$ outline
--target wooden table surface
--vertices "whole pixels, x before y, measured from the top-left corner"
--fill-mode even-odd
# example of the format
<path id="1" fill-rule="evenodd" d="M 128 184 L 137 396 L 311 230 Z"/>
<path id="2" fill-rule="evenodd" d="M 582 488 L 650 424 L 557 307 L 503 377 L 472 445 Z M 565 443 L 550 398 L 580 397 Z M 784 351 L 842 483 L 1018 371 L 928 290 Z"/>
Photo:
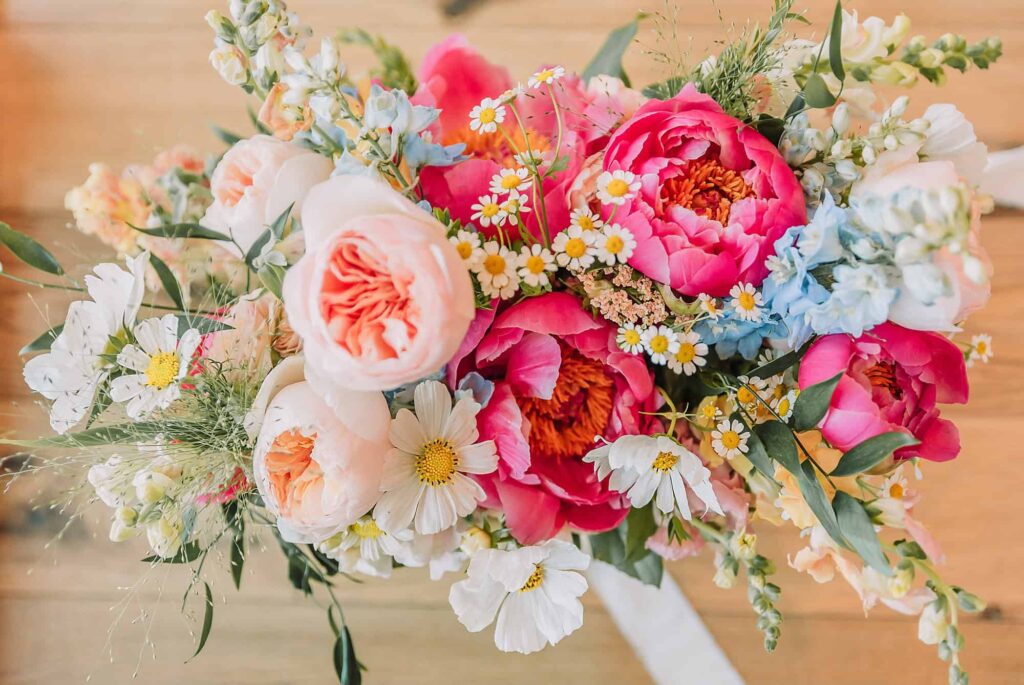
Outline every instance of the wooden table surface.
<path id="1" fill-rule="evenodd" d="M 331 683 L 329 630 L 322 610 L 290 590 L 276 549 L 252 556 L 239 594 L 221 576 L 213 635 L 203 655 L 185 666 L 194 641 L 177 609 L 185 578 L 179 570 L 162 569 L 145 579 L 139 543 L 108 544 L 104 510 L 73 526 L 57 549 L 44 547 L 62 520 L 44 505 L 57 483 L 20 480 L 0 502 L 0 684 L 82 682 L 127 684 L 141 661 L 137 683 Z M 155 150 L 184 140 L 210 152 L 219 148 L 207 125 L 246 131 L 243 94 L 221 83 L 206 62 L 211 37 L 202 17 L 212 0 L 0 0 L 0 218 L 57 246 L 64 260 L 82 263 L 102 251 L 67 228 L 62 195 L 85 177 L 87 164 L 102 160 L 116 166 L 149 160 Z M 993 333 L 997 355 L 992 364 L 971 370 L 972 404 L 947 411 L 960 425 L 965 450 L 955 463 L 927 467 L 921 515 L 949 554 L 945 575 L 990 600 L 984 617 L 968 621 L 966 662 L 976 684 L 1024 683 L 1024 546 L 1021 541 L 1024 464 L 1020 450 L 1024 404 L 1017 395 L 1024 377 L 1024 245 L 1021 214 L 1001 212 L 987 219 L 985 240 L 997 267 L 992 304 L 970 322 L 969 331 Z M 411 570 L 386 583 L 342 586 L 341 592 L 370 683 L 645 683 L 649 678 L 599 603 L 589 597 L 584 628 L 555 648 L 529 658 L 495 652 L 488 632 L 472 635 L 461 628 L 447 605 L 447 583 L 435 583 Z M 671 567 L 671 571 L 749 684 L 944 683 L 945 670 L 932 649 L 917 643 L 915 622 L 879 608 L 866 620 L 852 591 L 840 582 L 823 586 L 781 567 L 783 638 L 775 655 L 765 655 L 742 589 L 723 591 L 712 586 L 710 558 L 704 557 Z M 323 34 L 335 27 L 359 25 L 402 44 L 415 62 L 432 43 L 458 30 L 523 79 L 543 60 L 581 69 L 611 28 L 631 18 L 635 0 L 490 0 L 457 19 L 448 19 L 428 0 L 295 0 L 291 6 Z M 1024 8 L 1020 0 L 905 0 L 898 8 L 911 16 L 916 31 L 933 37 L 953 29 L 974 40 L 998 32 L 1007 54 L 991 71 L 952 76 L 943 90 L 925 86 L 915 90 L 914 112 L 939 99 L 958 103 L 993 149 L 1024 144 Z M 21 362 L 14 351 L 62 314 L 61 298 L 25 292 L 0 282 L 0 428 L 31 436 L 44 430 L 45 420 L 20 380 Z M 695 55 L 723 32 L 710 1 L 680 2 L 680 34 L 693 34 Z M 800 545 L 792 531 L 760 529 L 761 547 L 781 566 Z M 765 16 L 769 0 L 719 0 L 725 19 L 739 24 Z M 641 48 L 632 50 L 627 65 L 639 84 L 664 76 Z M 135 586 L 134 600 L 106 647 L 123 588 Z M 811 0 L 809 14 L 820 32 L 831 11 L 831 2 Z M 862 14 L 888 15 L 896 9 L 886 0 L 857 2 Z M 369 56 L 357 49 L 345 58 L 355 71 L 369 65 Z M 680 674 L 679 683 L 702 683 L 701 674 Z M 641 35 L 644 47 L 655 45 L 650 32 Z"/>

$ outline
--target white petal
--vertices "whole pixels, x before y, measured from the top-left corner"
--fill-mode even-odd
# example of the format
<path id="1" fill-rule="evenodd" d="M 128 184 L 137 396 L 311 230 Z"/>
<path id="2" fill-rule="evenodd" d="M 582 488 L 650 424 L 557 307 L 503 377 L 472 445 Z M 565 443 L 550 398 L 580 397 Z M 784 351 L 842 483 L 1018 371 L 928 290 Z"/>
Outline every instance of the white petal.
<path id="1" fill-rule="evenodd" d="M 479 632 L 492 623 L 498 610 L 507 594 L 501 584 L 487 578 L 471 578 L 452 584 L 449 594 L 449 601 L 460 622 L 471 632 Z"/>
<path id="2" fill-rule="evenodd" d="M 657 508 L 664 513 L 669 514 L 675 507 L 672 486 L 671 477 L 667 477 L 661 476 L 658 480 L 655 503 Z"/>
<path id="3" fill-rule="evenodd" d="M 465 398 L 457 402 L 448 419 L 443 436 L 456 446 L 470 445 L 477 441 L 479 435 L 475 418 L 480 406 L 473 399 Z"/>
<path id="4" fill-rule="evenodd" d="M 162 348 L 163 327 L 160 319 L 152 318 L 140 322 L 135 328 L 134 333 L 139 347 L 150 356 L 166 350 L 166 348 Z"/>
<path id="5" fill-rule="evenodd" d="M 591 561 L 590 557 L 573 544 L 562 540 L 551 540 L 540 546 L 546 551 L 547 555 L 543 561 L 544 567 L 563 570 L 587 570 Z M 586 586 L 584 581 L 584 591 Z"/>
<path id="6" fill-rule="evenodd" d="M 458 450 L 459 464 L 459 471 L 466 473 L 483 474 L 491 473 L 497 469 L 497 456 L 495 443 L 489 440 L 484 442 L 467 446 Z"/>
<path id="7" fill-rule="evenodd" d="M 495 631 L 495 644 L 501 651 L 527 654 L 541 650 L 546 644 L 546 639 L 537 626 L 535 616 L 535 592 L 510 594 L 499 611 Z"/>
<path id="8" fill-rule="evenodd" d="M 418 454 L 422 452 L 424 444 L 428 441 L 424 434 L 420 423 L 412 411 L 402 408 L 391 422 L 389 430 L 389 439 L 393 445 L 410 454 Z"/>
<path id="9" fill-rule="evenodd" d="M 415 470 L 415 459 L 401 450 L 393 449 L 386 454 L 383 470 L 381 485 L 382 491 L 391 491 L 410 481 L 418 482 Z"/>
<path id="10" fill-rule="evenodd" d="M 466 516 L 475 510 L 478 502 L 484 500 L 486 495 L 482 488 L 474 479 L 455 472 L 451 485 L 447 488 L 450 492 L 456 512 L 458 516 Z"/>
<path id="11" fill-rule="evenodd" d="M 125 402 L 135 397 L 140 394 L 145 386 L 145 377 L 138 374 L 131 374 L 115 378 L 110 384 L 109 395 L 114 402 Z"/>
<path id="12" fill-rule="evenodd" d="M 451 396 L 447 388 L 442 383 L 435 381 L 425 381 L 417 386 L 414 392 L 414 403 L 416 415 L 427 438 L 432 439 L 442 436 L 447 421 L 451 413 Z"/>
<path id="13" fill-rule="evenodd" d="M 448 486 L 426 486 L 423 496 L 415 516 L 415 530 L 421 534 L 431 534 L 440 532 L 456 524 L 457 518 L 455 504 Z"/>
<path id="14" fill-rule="evenodd" d="M 133 345 L 126 345 L 118 355 L 117 361 L 120 366 L 139 372 L 143 372 L 147 369 L 151 359 L 150 355 L 137 346 Z"/>
<path id="15" fill-rule="evenodd" d="M 383 494 L 374 509 L 374 517 L 380 527 L 387 532 L 398 531 L 408 528 L 413 519 L 420 501 L 427 486 L 415 480 L 409 480 L 405 485 Z"/>
<path id="16" fill-rule="evenodd" d="M 627 494 L 631 502 L 634 507 L 642 507 L 649 503 L 655 494 L 658 484 L 660 480 L 660 476 L 655 472 L 649 470 L 640 476 L 636 482 L 630 489 Z"/>

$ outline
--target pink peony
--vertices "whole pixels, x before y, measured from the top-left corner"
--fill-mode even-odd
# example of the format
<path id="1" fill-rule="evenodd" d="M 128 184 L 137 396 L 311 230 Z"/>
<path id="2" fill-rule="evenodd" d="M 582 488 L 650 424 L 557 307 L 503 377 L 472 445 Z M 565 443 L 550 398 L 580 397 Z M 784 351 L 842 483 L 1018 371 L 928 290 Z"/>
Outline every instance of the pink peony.
<path id="1" fill-rule="evenodd" d="M 312 189 L 301 212 L 307 253 L 289 270 L 284 283 L 284 299 L 289 324 L 301 339 L 310 379 L 331 403 L 349 390 L 374 391 L 394 388 L 439 371 L 458 349 L 475 313 L 473 287 L 468 271 L 441 223 L 381 181 L 359 176 L 337 176 Z"/>
<path id="2" fill-rule="evenodd" d="M 496 317 L 493 311 L 481 311 L 460 351 L 448 367 L 450 383 L 474 370 L 495 383 L 493 397 L 477 417 L 481 438 L 495 440 L 499 456 L 498 474 L 481 480 L 489 499 L 484 505 L 503 508 L 509 529 L 521 543 L 531 544 L 554 537 L 566 524 L 589 533 L 611 529 L 623 521 L 629 510 L 622 497 L 597 479 L 592 465 L 581 461 L 598 435 L 611 440 L 621 435 L 643 433 L 647 422 L 640 412 L 657 404 L 652 376 L 641 358 L 621 352 L 615 345 L 615 327 L 586 313 L 576 299 L 567 293 L 553 293 L 519 302 Z"/>
<path id="3" fill-rule="evenodd" d="M 602 164 L 607 171 L 623 170 L 636 174 L 642 185 L 636 196 L 620 209 L 618 221 L 635 234 L 638 244 L 629 264 L 651 277 L 690 297 L 703 293 L 724 297 L 736 282 L 760 283 L 767 275 L 766 258 L 774 250 L 774 243 L 788 228 L 806 223 L 806 208 L 801 186 L 775 147 L 752 128 L 725 114 L 716 102 L 689 85 L 669 101 L 649 101 L 612 135 Z"/>
<path id="4" fill-rule="evenodd" d="M 935 461 L 955 459 L 960 449 L 959 433 L 953 422 L 940 418 L 936 403 L 967 403 L 968 385 L 963 354 L 952 342 L 937 333 L 914 331 L 886 322 L 855 339 L 846 335 L 828 335 L 814 343 L 800 364 L 799 383 L 802 389 L 843 373 L 821 426 L 822 435 L 835 447 L 845 451 L 870 438 L 886 432 L 899 431 L 914 435 L 922 444 L 897 450 L 896 457 L 903 458 L 916 456 Z"/>

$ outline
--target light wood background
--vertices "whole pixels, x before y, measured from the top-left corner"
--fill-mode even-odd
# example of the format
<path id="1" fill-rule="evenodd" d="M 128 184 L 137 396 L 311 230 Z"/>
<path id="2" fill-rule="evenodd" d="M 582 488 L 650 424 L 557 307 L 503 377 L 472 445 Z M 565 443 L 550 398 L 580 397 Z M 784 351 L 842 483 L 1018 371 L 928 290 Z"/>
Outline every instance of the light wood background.
<path id="1" fill-rule="evenodd" d="M 243 94 L 221 83 L 205 61 L 211 38 L 202 18 L 211 0 L 0 0 L 0 218 L 57 246 L 63 259 L 81 264 L 101 250 L 67 230 L 62 198 L 68 188 L 82 181 L 92 160 L 121 165 L 149 160 L 156 149 L 184 140 L 210 152 L 219 148 L 208 123 L 246 132 Z M 330 683 L 330 639 L 323 611 L 290 590 L 276 549 L 252 556 L 240 594 L 221 576 L 213 635 L 203 655 L 184 666 L 194 644 L 177 608 L 185 577 L 174 570 L 149 579 L 138 591 L 139 604 L 152 612 L 140 622 L 134 605 L 112 638 L 113 661 L 104 648 L 123 587 L 135 586 L 144 572 L 139 544 L 112 545 L 106 541 L 104 511 L 72 529 L 57 550 L 43 547 L 60 526 L 60 515 L 30 502 L 46 502 L 56 485 L 45 480 L 19 482 L 0 502 L 0 684 L 65 682 L 128 683 L 142 652 L 138 683 Z M 966 662 L 976 684 L 1024 683 L 1024 548 L 1021 541 L 1024 460 L 1021 456 L 1024 266 L 1021 214 L 1000 212 L 988 219 L 985 240 L 998 268 L 992 305 L 970 322 L 970 330 L 993 333 L 997 355 L 991 365 L 971 370 L 972 404 L 947 411 L 960 425 L 965 448 L 957 462 L 927 468 L 920 514 L 948 551 L 947 576 L 990 600 L 986 615 L 967 624 Z M 761 546 L 781 567 L 783 635 L 777 654 L 765 655 L 742 589 L 723 591 L 712 586 L 710 558 L 692 560 L 670 568 L 726 652 L 751 684 L 945 683 L 945 670 L 930 648 L 915 642 L 915 623 L 881 608 L 866 621 L 854 595 L 841 581 L 824 587 L 783 567 L 800 542 L 787 530 L 761 532 Z M 341 591 L 361 659 L 370 667 L 370 683 L 648 683 L 643 669 L 596 599 L 588 601 L 585 627 L 562 644 L 530 658 L 498 654 L 486 633 L 471 636 L 458 624 L 447 604 L 447 583 L 431 584 L 421 572 L 404 572 L 388 583 L 342 586 Z M 295 0 L 292 7 L 321 32 L 351 24 L 384 33 L 417 60 L 428 46 L 453 30 L 463 31 L 491 57 L 525 79 L 542 60 L 581 69 L 609 29 L 631 18 L 637 0 L 492 0 L 455 19 L 448 19 L 428 0 Z M 951 76 L 948 87 L 915 90 L 915 111 L 940 98 L 958 103 L 993 149 L 1024 144 L 1024 8 L 1019 0 L 905 0 L 898 8 L 912 16 L 915 31 L 934 37 L 953 29 L 974 40 L 998 32 L 1008 53 L 992 71 Z M 32 436 L 44 430 L 43 414 L 27 397 L 15 351 L 62 314 L 60 299 L 25 291 L 0 282 L 0 428 Z M 723 33 L 710 1 L 680 1 L 680 35 L 694 35 L 694 56 Z M 770 0 L 719 0 L 725 19 L 740 24 L 766 15 Z M 663 76 L 642 49 L 634 49 L 627 63 L 639 84 Z M 863 14 L 891 15 L 897 8 L 884 0 L 855 3 Z M 810 0 L 809 16 L 821 32 L 832 2 Z M 346 59 L 355 71 L 369 64 L 368 55 L 355 50 Z M 679 683 L 703 683 L 700 673 L 680 674 Z M 156 644 L 155 654 L 142 646 L 148 632 Z M 645 46 L 656 43 L 649 30 L 640 37 Z M 645 9 L 659 9 L 663 0 L 650 0 Z"/>

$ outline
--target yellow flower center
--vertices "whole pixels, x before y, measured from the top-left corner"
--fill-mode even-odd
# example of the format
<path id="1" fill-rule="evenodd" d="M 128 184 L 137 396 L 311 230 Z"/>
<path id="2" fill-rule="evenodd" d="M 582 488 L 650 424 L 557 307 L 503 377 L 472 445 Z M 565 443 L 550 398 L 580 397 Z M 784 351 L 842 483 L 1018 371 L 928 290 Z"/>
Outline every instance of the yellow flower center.
<path id="1" fill-rule="evenodd" d="M 501 187 L 506 190 L 511 190 L 516 188 L 521 184 L 521 179 L 514 173 L 503 176 L 501 182 Z"/>
<path id="2" fill-rule="evenodd" d="M 503 209 L 510 214 L 514 214 L 519 211 L 520 205 L 518 200 L 509 200 L 503 205 Z"/>
<path id="3" fill-rule="evenodd" d="M 533 572 L 527 580 L 525 584 L 519 589 L 519 592 L 528 592 L 534 590 L 540 586 L 543 582 L 544 574 L 542 565 L 536 564 Z"/>
<path id="4" fill-rule="evenodd" d="M 383 531 L 379 527 L 373 519 L 365 519 L 367 520 L 355 522 L 350 528 L 351 532 L 360 538 L 365 539 L 375 539 L 383 535 Z"/>
<path id="5" fill-rule="evenodd" d="M 481 208 L 481 212 L 482 216 L 489 218 L 494 217 L 500 210 L 500 206 L 495 203 L 488 203 Z"/>
<path id="6" fill-rule="evenodd" d="M 744 290 L 737 299 L 738 304 L 742 309 L 750 311 L 754 309 L 756 305 L 755 298 L 753 294 Z"/>
<path id="7" fill-rule="evenodd" d="M 584 255 L 587 247 L 585 241 L 579 238 L 572 238 L 565 244 L 565 253 L 571 258 L 578 258 Z"/>
<path id="8" fill-rule="evenodd" d="M 756 398 L 753 392 L 745 386 L 738 388 L 736 395 L 737 401 L 743 404 L 749 404 L 755 401 Z"/>
<path id="9" fill-rule="evenodd" d="M 979 341 L 975 347 L 976 352 L 980 355 L 986 354 L 987 348 L 987 344 L 983 341 Z"/>
<path id="10" fill-rule="evenodd" d="M 458 457 L 451 443 L 447 439 L 439 438 L 424 444 L 422 454 L 417 458 L 415 466 L 417 475 L 421 482 L 434 486 L 446 484 L 450 482 L 458 464 Z"/>
<path id="11" fill-rule="evenodd" d="M 653 353 L 658 354 L 664 353 L 669 348 L 669 340 L 666 336 L 658 334 L 653 337 L 650 342 L 650 348 Z"/>
<path id="12" fill-rule="evenodd" d="M 629 185 L 625 180 L 616 178 L 611 180 L 608 184 L 606 189 L 607 193 L 613 197 L 624 197 L 629 191 Z"/>
<path id="13" fill-rule="evenodd" d="M 584 215 L 579 217 L 576 223 L 579 228 L 585 231 L 594 230 L 594 222 L 592 217 Z"/>
<path id="14" fill-rule="evenodd" d="M 717 416 L 718 412 L 718 407 L 713 404 L 707 404 L 701 409 L 701 413 L 704 418 L 709 419 L 713 419 Z"/>
<path id="15" fill-rule="evenodd" d="M 525 266 L 529 272 L 536 275 L 542 273 L 545 269 L 545 262 L 539 255 L 531 255 L 526 261 Z"/>
<path id="16" fill-rule="evenodd" d="M 894 499 L 901 499 L 904 495 L 904 489 L 900 483 L 896 482 L 891 485 L 889 489 L 889 495 Z"/>
<path id="17" fill-rule="evenodd" d="M 626 329 L 623 333 L 623 339 L 625 343 L 631 346 L 640 343 L 641 339 L 641 336 L 639 332 L 633 329 Z"/>
<path id="18" fill-rule="evenodd" d="M 506 268 L 506 261 L 502 256 L 495 254 L 487 256 L 484 260 L 483 265 L 486 271 L 493 276 L 499 275 L 505 272 Z"/>
<path id="19" fill-rule="evenodd" d="M 177 376 L 179 369 L 179 360 L 177 354 L 173 352 L 161 352 L 152 356 L 145 371 L 146 381 L 147 385 L 160 389 L 164 389 L 173 383 Z"/>
<path id="20" fill-rule="evenodd" d="M 728 431 L 723 432 L 721 439 L 723 446 L 727 449 L 731 450 L 737 448 L 740 443 L 740 437 L 738 433 L 729 429 Z"/>
<path id="21" fill-rule="evenodd" d="M 663 473 L 668 471 L 676 465 L 678 461 L 678 457 L 672 453 L 666 452 L 660 452 L 652 463 L 652 469 Z"/>
<path id="22" fill-rule="evenodd" d="M 553 70 L 549 69 L 545 69 L 536 75 L 536 80 L 539 82 L 545 82 L 553 78 L 554 74 Z"/>
<path id="23" fill-rule="evenodd" d="M 620 236 L 616 235 L 612 235 L 607 240 L 605 246 L 606 251 L 612 254 L 617 254 L 622 251 L 624 247 L 624 243 Z"/>
<path id="24" fill-rule="evenodd" d="M 483 108 L 480 112 L 478 117 L 480 122 L 484 124 L 493 123 L 496 119 L 497 114 L 494 108 Z"/>
<path id="25" fill-rule="evenodd" d="M 790 401 L 788 398 L 784 398 L 779 401 L 777 408 L 777 412 L 779 415 L 784 417 L 788 415 L 790 411 Z"/>
<path id="26" fill-rule="evenodd" d="M 696 355 L 695 345 L 689 342 L 680 344 L 680 348 L 676 355 L 676 359 L 680 362 L 684 364 L 692 362 Z"/>
<path id="27" fill-rule="evenodd" d="M 472 254 L 473 248 L 472 244 L 467 241 L 463 241 L 456 244 L 456 249 L 458 253 L 462 259 L 469 259 Z"/>

